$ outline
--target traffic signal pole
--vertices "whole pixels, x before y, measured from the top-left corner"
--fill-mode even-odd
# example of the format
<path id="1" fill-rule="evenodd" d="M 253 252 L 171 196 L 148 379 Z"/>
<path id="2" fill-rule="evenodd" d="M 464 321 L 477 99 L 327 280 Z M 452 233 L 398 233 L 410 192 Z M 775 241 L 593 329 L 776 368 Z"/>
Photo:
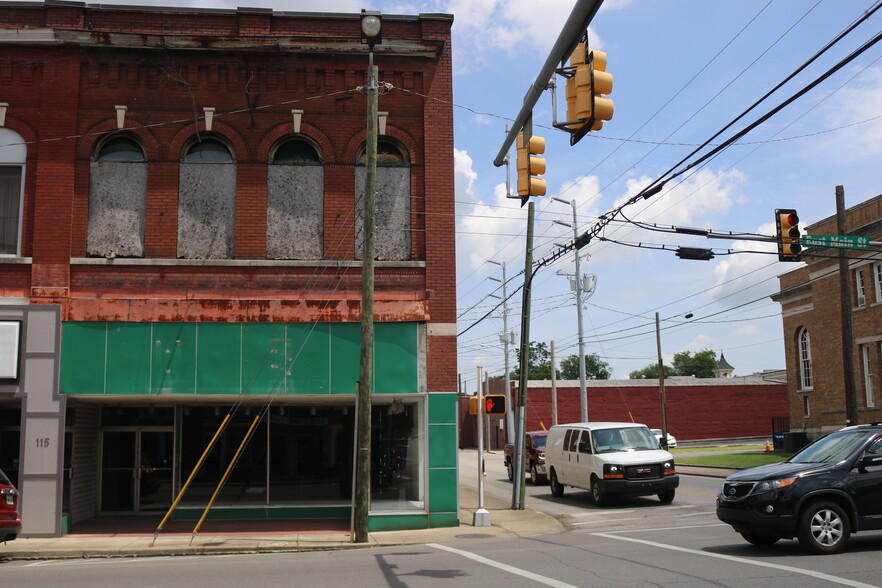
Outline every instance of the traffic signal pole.
<path id="1" fill-rule="evenodd" d="M 528 204 L 528 213 L 525 255 L 525 280 L 522 295 L 522 312 L 518 394 L 516 414 L 516 423 L 514 453 L 515 471 L 512 498 L 512 509 L 525 510 L 525 488 L 524 484 L 525 468 L 525 451 L 526 415 L 527 389 L 529 362 L 529 337 L 531 294 L 531 286 L 533 270 L 533 243 L 535 204 L 531 200 Z"/>
<path id="2" fill-rule="evenodd" d="M 548 82 L 553 76 L 556 69 L 569 58 L 576 46 L 602 4 L 604 0 L 578 0 L 564 25 L 542 68 L 525 96 L 521 110 L 512 124 L 511 128 L 493 162 L 494 166 L 499 167 L 504 164 L 509 150 L 517 135 L 523 128 L 539 98 L 548 86 Z"/>

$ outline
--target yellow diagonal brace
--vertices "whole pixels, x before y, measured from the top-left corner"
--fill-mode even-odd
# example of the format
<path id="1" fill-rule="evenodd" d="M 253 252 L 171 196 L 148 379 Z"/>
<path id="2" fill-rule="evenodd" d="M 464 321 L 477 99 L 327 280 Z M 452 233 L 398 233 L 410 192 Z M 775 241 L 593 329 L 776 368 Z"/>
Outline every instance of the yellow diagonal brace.
<path id="1" fill-rule="evenodd" d="M 185 483 L 182 487 L 173 503 L 154 533 L 153 542 L 151 542 L 151 547 L 167 521 L 187 490 L 193 479 L 201 467 L 205 459 L 232 416 L 228 413 L 219 427 L 208 445 Z"/>

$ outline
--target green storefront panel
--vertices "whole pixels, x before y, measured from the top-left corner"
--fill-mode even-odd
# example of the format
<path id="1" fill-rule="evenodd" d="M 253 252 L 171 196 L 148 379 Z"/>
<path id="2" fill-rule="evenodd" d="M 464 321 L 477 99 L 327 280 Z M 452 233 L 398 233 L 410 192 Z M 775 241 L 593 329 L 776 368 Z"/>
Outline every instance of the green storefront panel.
<path id="1" fill-rule="evenodd" d="M 286 349 L 285 324 L 247 324 L 242 327 L 242 376 L 241 387 L 243 394 L 260 395 L 268 395 L 282 392 L 284 387 L 285 359 Z"/>
<path id="2" fill-rule="evenodd" d="M 103 322 L 98 323 L 90 322 L 88 323 L 64 323 L 62 334 L 62 350 L 60 362 L 60 392 L 66 394 L 104 394 L 107 325 Z"/>
<path id="3" fill-rule="evenodd" d="M 332 324 L 287 324 L 287 354 L 290 367 L 285 390 L 286 394 L 329 394 L 331 377 L 330 373 Z M 337 325 L 333 325 L 333 330 L 336 331 Z"/>
<path id="4" fill-rule="evenodd" d="M 241 384 L 242 324 L 205 323 L 200 325 L 197 332 L 196 379 L 196 391 L 200 394 L 239 394 L 242 390 Z"/>
<path id="5" fill-rule="evenodd" d="M 429 511 L 433 513 L 452 512 L 457 513 L 457 472 L 456 468 L 451 468 L 447 469 L 429 469 Z"/>
<path id="6" fill-rule="evenodd" d="M 427 515 L 415 515 L 373 515 L 369 517 L 368 524 L 368 528 L 370 532 L 422 529 L 428 528 L 428 519 Z"/>
<path id="7" fill-rule="evenodd" d="M 429 424 L 429 437 L 432 441 L 429 445 L 429 468 L 435 468 L 456 467 L 457 451 L 457 438 L 455 425 L 436 425 Z"/>
<path id="8" fill-rule="evenodd" d="M 440 394 L 437 393 L 428 395 L 428 422 L 431 424 L 456 424 L 457 420 L 457 401 L 458 397 L 456 393 L 446 394 Z"/>
<path id="9" fill-rule="evenodd" d="M 376 385 L 375 390 L 377 394 L 409 394 L 417 392 L 417 350 L 416 331 L 412 323 L 381 323 L 376 330 L 375 338 L 374 379 L 376 383 L 380 370 L 382 370 L 382 385 Z"/>
<path id="10" fill-rule="evenodd" d="M 106 366 L 118 366 L 119 369 L 107 369 L 105 394 L 149 394 L 151 387 L 151 370 L 150 357 L 152 333 L 152 325 L 148 323 L 106 323 L 107 343 Z"/>
<path id="11" fill-rule="evenodd" d="M 332 394 L 354 394 L 360 371 L 360 347 L 361 331 L 360 324 L 354 323 L 333 323 L 331 327 L 330 363 L 331 367 L 329 376 L 330 384 L 330 390 Z M 378 330 L 379 325 L 375 325 L 375 331 Z"/>
<path id="12" fill-rule="evenodd" d="M 354 394 L 360 366 L 360 325 L 354 323 L 310 324 L 170 323 L 146 323 L 64 322 L 62 328 L 61 391 L 67 394 L 220 394 Z M 374 388 L 377 393 L 413 394 L 418 391 L 417 323 L 376 323 L 375 328 Z M 450 417 L 451 406 L 445 407 L 445 400 L 430 400 L 432 412 L 442 411 L 439 421 Z"/>
<path id="13" fill-rule="evenodd" d="M 151 394 L 196 394 L 196 323 L 154 323 L 153 329 L 152 384 Z M 124 366 L 108 366 L 107 370 L 119 369 Z"/>

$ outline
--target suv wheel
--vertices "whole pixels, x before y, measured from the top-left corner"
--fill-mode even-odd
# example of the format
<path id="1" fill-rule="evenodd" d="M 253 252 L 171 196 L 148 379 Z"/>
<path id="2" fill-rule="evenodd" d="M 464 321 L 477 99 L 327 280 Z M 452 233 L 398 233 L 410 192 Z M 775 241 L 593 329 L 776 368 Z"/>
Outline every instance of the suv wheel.
<path id="1" fill-rule="evenodd" d="M 514 477 L 514 473 L 513 466 L 511 460 L 507 460 L 506 464 L 507 468 L 507 472 L 509 481 L 513 481 Z"/>
<path id="2" fill-rule="evenodd" d="M 844 548 L 850 537 L 850 524 L 846 514 L 842 508 L 835 503 L 823 501 L 811 504 L 804 510 L 800 517 L 797 529 L 798 540 L 803 548 L 817 554 L 830 554 L 839 552 Z"/>
<path id="3" fill-rule="evenodd" d="M 556 473 L 553 468 L 550 472 L 550 484 L 552 495 L 555 497 L 562 497 L 564 494 L 564 486 L 558 481 Z"/>
<path id="4" fill-rule="evenodd" d="M 592 498 L 596 506 L 601 506 L 606 503 L 606 496 L 601 487 L 599 481 L 596 476 L 593 476 L 591 480 L 591 490 Z"/>
<path id="5" fill-rule="evenodd" d="M 757 546 L 766 546 L 771 545 L 779 541 L 780 538 L 775 536 L 747 532 L 741 533 L 742 537 L 748 542 Z"/>

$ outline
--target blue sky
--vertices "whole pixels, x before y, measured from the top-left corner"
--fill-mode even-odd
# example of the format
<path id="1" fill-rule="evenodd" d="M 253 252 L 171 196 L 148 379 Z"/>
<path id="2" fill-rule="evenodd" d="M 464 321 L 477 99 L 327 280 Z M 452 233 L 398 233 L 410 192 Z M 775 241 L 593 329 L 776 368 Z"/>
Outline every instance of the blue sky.
<path id="1" fill-rule="evenodd" d="M 590 45 L 608 52 L 608 69 L 614 77 L 615 116 L 603 129 L 571 147 L 566 133 L 552 129 L 551 93 L 546 92 L 534 109 L 534 133 L 547 137 L 548 197 L 536 199 L 535 258 L 539 260 L 572 237 L 572 230 L 552 220 L 572 221 L 572 208 L 549 198 L 576 199 L 580 231 L 658 177 L 792 72 L 872 6 L 871 0 L 743 0 L 735 3 L 698 0 L 606 0 L 589 30 Z M 475 365 L 484 365 L 493 376 L 502 374 L 503 354 L 498 335 L 503 327 L 500 311 L 471 327 L 498 303 L 500 268 L 488 261 L 506 262 L 510 292 L 523 283 L 526 208 L 505 197 L 505 170 L 491 164 L 503 142 L 505 125 L 517 115 L 524 95 L 537 75 L 574 4 L 573 0 L 477 0 L 370 2 L 343 0 L 303 1 L 177 1 L 176 5 L 219 8 L 258 6 L 289 11 L 357 12 L 363 7 L 388 14 L 453 13 L 458 310 L 459 354 L 459 370 L 468 392 L 474 391 Z M 600 354 L 619 378 L 656 361 L 655 312 L 660 314 L 662 347 L 666 362 L 680 351 L 722 350 L 738 376 L 786 366 L 779 305 L 768 298 L 778 289 L 777 276 L 797 265 L 778 262 L 772 244 L 672 235 L 615 223 L 583 251 L 582 271 L 597 276 L 596 289 L 585 305 L 586 352 Z M 774 209 L 796 208 L 804 225 L 835 214 L 835 185 L 844 185 L 847 207 L 880 194 L 882 170 L 882 42 L 701 167 L 669 183 L 659 195 L 626 209 L 628 218 L 642 222 L 774 235 Z M 564 273 L 573 273 L 573 256 L 539 270 L 533 282 L 531 340 L 555 343 L 558 359 L 577 353 L 576 306 Z M 726 134 L 727 138 L 810 82 L 882 29 L 881 10 Z M 673 253 L 645 247 L 663 244 L 713 248 L 719 254 L 711 261 L 681 261 Z M 519 293 L 510 299 L 509 329 L 519 332 L 521 298 Z M 141 0 L 116 4 L 165 5 L 170 3 Z M 760 252 L 722 255 L 726 250 Z"/>

